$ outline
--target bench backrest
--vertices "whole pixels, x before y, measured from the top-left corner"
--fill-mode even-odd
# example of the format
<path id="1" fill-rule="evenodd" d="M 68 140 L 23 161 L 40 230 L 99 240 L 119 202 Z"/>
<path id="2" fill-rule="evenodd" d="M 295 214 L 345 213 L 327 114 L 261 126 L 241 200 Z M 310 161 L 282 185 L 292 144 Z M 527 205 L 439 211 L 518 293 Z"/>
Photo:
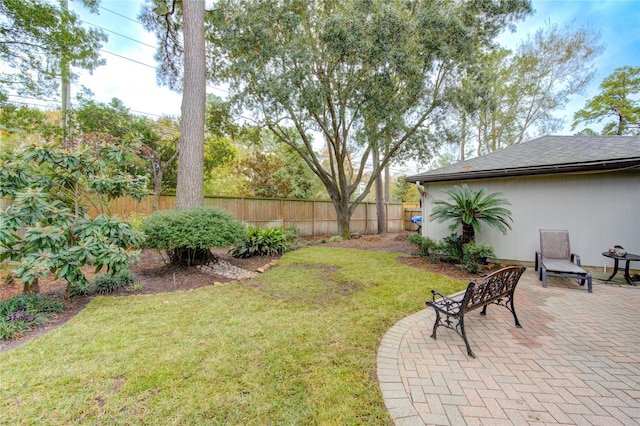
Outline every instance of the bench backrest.
<path id="1" fill-rule="evenodd" d="M 507 295 L 513 293 L 520 278 L 526 268 L 523 266 L 509 266 L 494 272 L 486 277 L 479 283 L 474 282 L 470 283 L 466 291 L 462 302 L 461 311 L 469 311 L 483 306 Z"/>

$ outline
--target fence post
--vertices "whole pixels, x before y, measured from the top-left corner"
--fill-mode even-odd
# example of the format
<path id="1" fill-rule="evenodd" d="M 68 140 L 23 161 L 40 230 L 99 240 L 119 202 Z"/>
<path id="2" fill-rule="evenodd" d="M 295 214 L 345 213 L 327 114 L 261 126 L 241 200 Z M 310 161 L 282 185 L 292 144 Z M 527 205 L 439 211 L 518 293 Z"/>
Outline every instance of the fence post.
<path id="1" fill-rule="evenodd" d="M 364 234 L 368 234 L 369 228 L 369 223 L 368 208 L 369 206 L 367 202 L 363 203 L 363 204 L 365 211 L 365 223 Z"/>

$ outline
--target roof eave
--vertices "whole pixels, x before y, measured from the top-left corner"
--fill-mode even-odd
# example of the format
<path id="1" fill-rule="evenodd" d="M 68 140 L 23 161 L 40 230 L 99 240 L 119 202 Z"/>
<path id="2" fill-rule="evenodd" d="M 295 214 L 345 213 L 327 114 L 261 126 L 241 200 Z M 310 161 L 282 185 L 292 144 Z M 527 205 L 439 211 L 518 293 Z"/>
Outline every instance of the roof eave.
<path id="1" fill-rule="evenodd" d="M 439 174 L 429 175 L 425 176 L 417 175 L 407 177 L 406 181 L 414 183 L 419 182 L 423 183 L 483 179 L 490 178 L 509 177 L 550 174 L 560 174 L 565 173 L 613 171 L 632 168 L 640 168 L 640 158 L 635 158 L 619 161 L 607 161 L 592 163 L 552 165 L 532 167 L 499 169 L 475 171 L 465 171 L 453 173 Z"/>

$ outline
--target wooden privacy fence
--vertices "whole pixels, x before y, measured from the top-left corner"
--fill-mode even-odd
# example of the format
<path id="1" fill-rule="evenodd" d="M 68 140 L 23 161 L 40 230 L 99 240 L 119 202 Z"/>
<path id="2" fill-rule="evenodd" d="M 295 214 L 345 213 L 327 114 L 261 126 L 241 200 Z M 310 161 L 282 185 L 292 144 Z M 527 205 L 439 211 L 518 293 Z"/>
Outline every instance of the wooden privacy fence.
<path id="1" fill-rule="evenodd" d="M 409 208 L 405 207 L 403 214 L 403 224 L 405 230 L 415 231 L 417 227 L 415 224 L 411 223 L 410 219 L 415 216 L 422 216 L 422 209 L 418 207 L 416 208 Z"/>
<path id="2" fill-rule="evenodd" d="M 332 201 L 253 198 L 205 197 L 205 205 L 218 208 L 231 214 L 237 220 L 247 224 L 263 228 L 272 227 L 295 227 L 299 235 L 338 235 L 338 224 L 335 210 Z M 360 203 L 351 217 L 350 230 L 361 234 L 377 234 L 377 216 L 375 203 Z M 126 218 L 133 213 L 148 215 L 152 213 L 152 200 L 149 196 L 140 202 L 124 197 L 113 200 L 110 204 L 110 212 Z M 402 203 L 385 203 L 388 232 L 399 232 L 405 228 Z M 175 196 L 161 196 L 159 200 L 159 210 L 172 210 L 175 205 Z M 91 214 L 97 214 L 99 210 L 94 210 Z"/>

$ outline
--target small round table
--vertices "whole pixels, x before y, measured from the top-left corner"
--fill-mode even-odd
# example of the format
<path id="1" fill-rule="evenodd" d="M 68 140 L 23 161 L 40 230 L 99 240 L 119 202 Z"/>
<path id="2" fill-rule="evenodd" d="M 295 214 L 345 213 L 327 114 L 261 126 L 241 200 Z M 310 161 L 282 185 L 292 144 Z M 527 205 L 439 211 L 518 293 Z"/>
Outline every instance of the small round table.
<path id="1" fill-rule="evenodd" d="M 613 253 L 607 252 L 603 252 L 602 255 L 611 258 L 615 260 L 613 273 L 606 281 L 612 280 L 617 273 L 619 268 L 619 261 L 621 260 L 625 261 L 625 268 L 624 277 L 629 285 L 635 285 L 630 276 L 629 272 L 629 268 L 630 262 L 635 261 L 640 261 L 640 255 L 632 254 L 627 253 L 625 256 L 619 256 Z"/>

